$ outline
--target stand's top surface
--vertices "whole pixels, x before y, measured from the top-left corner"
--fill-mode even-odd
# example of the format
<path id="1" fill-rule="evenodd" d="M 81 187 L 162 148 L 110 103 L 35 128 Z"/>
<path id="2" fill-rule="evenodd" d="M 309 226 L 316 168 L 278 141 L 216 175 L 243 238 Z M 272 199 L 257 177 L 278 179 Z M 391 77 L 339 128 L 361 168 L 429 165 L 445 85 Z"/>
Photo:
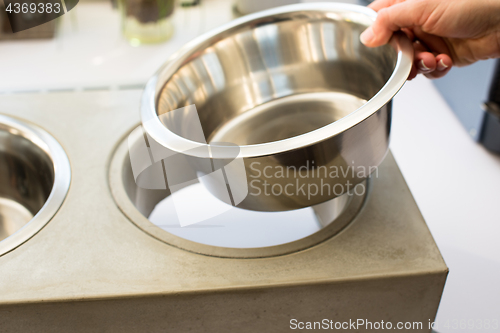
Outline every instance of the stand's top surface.
<path id="1" fill-rule="evenodd" d="M 372 191 L 365 206 L 353 222 L 337 236 L 309 249 L 283 256 L 259 259 L 232 259 L 212 257 L 191 253 L 160 242 L 140 230 L 123 215 L 116 205 L 110 192 L 108 180 L 109 162 L 115 148 L 140 121 L 139 111 L 140 90 L 128 91 L 5 95 L 0 97 L 0 112 L 38 124 L 54 136 L 66 150 L 72 167 L 71 185 L 66 199 L 56 216 L 33 238 L 13 251 L 0 257 L 0 304 L 63 300 L 78 300 L 231 289 L 239 289 L 327 282 L 340 282 L 371 278 L 444 273 L 447 268 L 399 170 L 391 154 L 387 156 L 373 181 Z"/>

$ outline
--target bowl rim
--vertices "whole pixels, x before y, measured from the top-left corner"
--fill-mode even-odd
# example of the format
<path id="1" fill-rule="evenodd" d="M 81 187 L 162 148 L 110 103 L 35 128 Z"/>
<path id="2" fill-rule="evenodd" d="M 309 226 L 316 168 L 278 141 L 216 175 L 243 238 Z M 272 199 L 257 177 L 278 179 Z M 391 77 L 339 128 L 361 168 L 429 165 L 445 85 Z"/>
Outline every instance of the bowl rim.
<path id="1" fill-rule="evenodd" d="M 201 143 L 187 139 L 174 133 L 162 124 L 157 113 L 157 104 L 159 96 L 166 82 L 189 58 L 195 51 L 205 46 L 211 45 L 214 39 L 221 39 L 221 37 L 249 24 L 256 25 L 261 21 L 266 21 L 274 16 L 307 11 L 333 13 L 351 21 L 369 25 L 373 23 L 377 16 L 376 12 L 366 7 L 357 5 L 340 3 L 302 3 L 279 7 L 272 9 L 241 17 L 199 36 L 171 55 L 167 61 L 147 83 L 144 90 L 141 102 L 141 118 L 144 129 L 149 136 L 164 147 L 174 152 L 181 153 L 201 158 L 213 158 L 210 154 L 210 149 L 200 149 L 214 144 Z M 390 77 L 381 89 L 363 105 L 348 115 L 330 124 L 306 133 L 286 139 L 258 144 L 239 146 L 238 158 L 247 158 L 273 155 L 287 152 L 313 145 L 333 137 L 355 126 L 375 113 L 392 99 L 405 83 L 411 71 L 413 60 L 413 48 L 411 42 L 405 34 L 398 32 L 393 35 L 389 43 L 397 51 L 397 59 L 395 67 Z M 223 145 L 218 147 L 218 158 L 234 158 L 234 150 L 229 148 L 225 154 Z"/>
<path id="2" fill-rule="evenodd" d="M 63 203 L 69 190 L 71 179 L 71 169 L 69 159 L 60 143 L 46 131 L 34 124 L 8 116 L 0 114 L 0 129 L 25 138 L 30 141 L 47 155 L 53 164 L 54 174 L 53 184 L 49 196 L 38 212 L 34 215 L 32 219 L 21 228 L 11 235 L 0 241 L 0 256 L 10 252 L 23 244 L 30 239 L 44 227 L 55 215 Z"/>

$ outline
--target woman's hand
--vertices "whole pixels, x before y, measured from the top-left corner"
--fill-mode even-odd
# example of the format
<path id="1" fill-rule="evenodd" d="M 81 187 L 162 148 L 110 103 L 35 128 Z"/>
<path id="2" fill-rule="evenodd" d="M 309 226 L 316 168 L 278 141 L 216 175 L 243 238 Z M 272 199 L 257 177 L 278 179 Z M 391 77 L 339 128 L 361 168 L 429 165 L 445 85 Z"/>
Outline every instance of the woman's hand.
<path id="1" fill-rule="evenodd" d="M 361 35 L 361 42 L 370 47 L 375 47 L 387 43 L 395 31 L 402 30 L 412 39 L 415 52 L 414 64 L 409 79 L 413 79 L 419 72 L 430 78 L 438 78 L 443 76 L 451 69 L 452 65 L 463 66 L 471 64 L 479 60 L 500 57 L 500 0 L 376 0 L 369 7 L 378 12 L 378 16 L 374 24 Z"/>

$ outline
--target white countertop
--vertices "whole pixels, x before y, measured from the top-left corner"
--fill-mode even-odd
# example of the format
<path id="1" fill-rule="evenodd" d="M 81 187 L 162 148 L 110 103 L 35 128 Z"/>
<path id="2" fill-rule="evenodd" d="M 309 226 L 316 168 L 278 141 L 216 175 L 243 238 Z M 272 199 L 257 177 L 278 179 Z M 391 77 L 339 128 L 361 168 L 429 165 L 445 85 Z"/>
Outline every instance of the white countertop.
<path id="1" fill-rule="evenodd" d="M 395 99 L 391 148 L 404 176 L 450 270 L 437 318 L 439 326 L 437 332 L 457 332 L 452 327 L 453 321 L 495 319 L 500 323 L 500 212 L 498 208 L 500 195 L 500 157 L 489 152 L 470 138 L 468 133 L 458 120 L 430 80 L 421 77 L 406 84 Z M 449 319 L 450 328 L 443 327 Z M 469 332 L 474 330 L 463 329 L 460 331 Z"/>
<path id="2" fill-rule="evenodd" d="M 500 157 L 490 153 L 473 141 L 429 80 L 420 77 L 406 85 L 395 99 L 393 129 L 391 148 L 450 270 L 438 316 L 438 332 L 452 332 L 455 319 L 459 325 L 461 320 L 500 320 L 500 241 L 500 216 L 498 208 L 500 193 Z M 232 13 L 229 0 L 204 0 L 201 7 L 186 9 L 177 7 L 174 19 L 176 30 L 174 37 L 165 44 L 132 47 L 120 36 L 119 15 L 107 2 L 81 3 L 67 15 L 61 18 L 59 35 L 53 40 L 0 42 L 0 74 L 0 93 L 27 91 L 114 89 L 125 86 L 142 86 L 167 58 L 183 44 L 203 32 L 231 19 Z"/>

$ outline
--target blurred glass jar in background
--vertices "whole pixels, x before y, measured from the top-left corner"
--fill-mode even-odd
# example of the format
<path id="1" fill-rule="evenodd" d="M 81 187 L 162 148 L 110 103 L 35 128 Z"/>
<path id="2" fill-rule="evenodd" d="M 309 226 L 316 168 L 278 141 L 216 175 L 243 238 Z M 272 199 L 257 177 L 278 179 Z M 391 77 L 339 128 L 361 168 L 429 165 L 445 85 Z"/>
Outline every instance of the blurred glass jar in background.
<path id="1" fill-rule="evenodd" d="M 298 0 L 235 0 L 234 4 L 233 9 L 236 15 L 245 15 L 272 8 L 301 2 Z"/>
<path id="2" fill-rule="evenodd" d="M 168 40 L 173 34 L 172 16 L 174 9 L 174 4 L 175 0 L 120 0 L 119 4 L 122 22 L 122 31 L 124 35 L 134 47 L 142 44 L 158 43 Z"/>

